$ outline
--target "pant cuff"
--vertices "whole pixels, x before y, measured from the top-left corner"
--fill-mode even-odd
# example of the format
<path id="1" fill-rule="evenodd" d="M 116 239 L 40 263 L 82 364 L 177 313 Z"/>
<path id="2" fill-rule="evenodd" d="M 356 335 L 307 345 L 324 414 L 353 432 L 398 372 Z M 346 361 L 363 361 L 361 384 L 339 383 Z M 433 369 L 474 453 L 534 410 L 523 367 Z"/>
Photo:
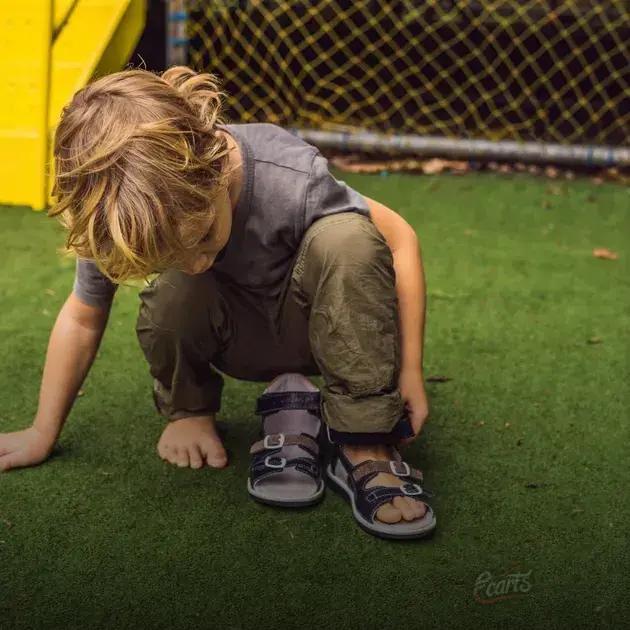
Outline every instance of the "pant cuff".
<path id="1" fill-rule="evenodd" d="M 327 425 L 327 432 L 329 443 L 334 444 L 367 445 L 388 444 L 393 444 L 397 443 L 401 440 L 413 436 L 414 432 L 407 414 L 405 414 L 397 423 L 391 431 L 386 433 L 380 432 L 343 432 L 332 429 Z"/>
<path id="2" fill-rule="evenodd" d="M 221 404 L 220 398 L 207 401 L 203 404 L 190 409 L 182 408 L 175 409 L 170 402 L 164 398 L 164 391 L 161 387 L 161 384 L 155 378 L 152 392 L 152 396 L 155 407 L 159 414 L 166 418 L 170 422 L 188 417 L 216 414 L 220 411 Z"/>

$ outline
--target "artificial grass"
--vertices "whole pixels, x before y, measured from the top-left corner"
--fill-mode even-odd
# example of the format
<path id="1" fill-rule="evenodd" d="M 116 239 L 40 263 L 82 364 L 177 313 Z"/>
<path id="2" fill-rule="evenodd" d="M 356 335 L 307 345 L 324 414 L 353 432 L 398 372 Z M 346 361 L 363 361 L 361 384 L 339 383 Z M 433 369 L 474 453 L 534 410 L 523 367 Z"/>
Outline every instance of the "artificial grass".
<path id="1" fill-rule="evenodd" d="M 329 490 L 322 505 L 303 511 L 280 510 L 254 503 L 245 492 L 249 448 L 259 429 L 252 405 L 266 385 L 226 379 L 221 419 L 227 427 L 231 465 L 223 470 L 181 470 L 159 460 L 154 449 L 163 425 L 150 400 L 150 377 L 133 332 L 138 302 L 134 288 L 120 288 L 99 355 L 52 458 L 42 466 L 0 474 L 0 628 L 275 628 L 286 627 L 401 628 L 462 627 L 558 628 L 619 627 L 630 613 L 628 418 L 630 325 L 628 189 L 613 185 L 596 186 L 588 181 L 555 182 L 523 176 L 343 176 L 349 184 L 399 211 L 418 230 L 429 284 L 425 373 L 450 377 L 452 381 L 427 383 L 432 415 L 420 438 L 403 455 L 425 471 L 427 486 L 433 489 L 439 528 L 431 541 L 391 542 L 373 538 L 356 527 L 347 504 Z M 52 219 L 22 208 L 1 208 L 0 213 L 1 254 L 0 297 L 0 432 L 26 427 L 35 412 L 46 343 L 57 312 L 71 288 L 74 263 L 56 256 L 62 233 Z M 516 598 L 482 606 L 473 598 L 474 581 L 486 570 L 499 580 L 501 572 L 529 572 L 530 590 Z M 595 260 L 590 251 L 601 245 L 621 254 L 617 261 Z"/>

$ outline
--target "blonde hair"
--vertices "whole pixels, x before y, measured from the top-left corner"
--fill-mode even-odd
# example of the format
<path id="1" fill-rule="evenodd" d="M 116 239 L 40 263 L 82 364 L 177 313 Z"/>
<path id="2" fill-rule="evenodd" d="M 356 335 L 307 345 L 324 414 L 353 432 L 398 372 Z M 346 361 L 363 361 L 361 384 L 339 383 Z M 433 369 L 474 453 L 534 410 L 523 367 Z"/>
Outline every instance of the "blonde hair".
<path id="1" fill-rule="evenodd" d="M 94 260 L 99 269 L 113 282 L 142 277 L 182 263 L 187 252 L 214 223 L 213 202 L 217 193 L 228 184 L 228 144 L 224 136 L 216 133 L 217 125 L 221 124 L 222 94 L 215 76 L 178 65 L 159 75 L 140 69 L 126 70 L 100 78 L 77 92 L 63 111 L 54 139 L 55 177 L 53 191 L 55 202 L 48 216 L 58 216 L 68 232 L 64 251 Z"/>

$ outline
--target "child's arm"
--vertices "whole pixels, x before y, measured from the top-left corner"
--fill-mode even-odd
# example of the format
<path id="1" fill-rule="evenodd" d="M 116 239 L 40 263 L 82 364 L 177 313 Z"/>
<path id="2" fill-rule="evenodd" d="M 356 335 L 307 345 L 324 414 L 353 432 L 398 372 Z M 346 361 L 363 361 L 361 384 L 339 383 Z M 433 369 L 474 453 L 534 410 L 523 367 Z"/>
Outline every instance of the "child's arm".
<path id="1" fill-rule="evenodd" d="M 397 294 L 399 301 L 402 343 L 401 358 L 401 367 L 405 370 L 415 369 L 422 373 L 423 369 L 423 351 L 426 304 L 426 287 L 419 240 L 413 228 L 397 213 L 380 203 L 365 197 L 374 223 L 386 240 L 393 254 L 396 277 Z"/>
<path id="2" fill-rule="evenodd" d="M 372 220 L 387 242 L 392 252 L 396 278 L 396 289 L 399 305 L 399 314 L 401 333 L 401 368 L 399 386 L 402 397 L 409 406 L 411 423 L 417 436 L 428 415 L 428 402 L 424 386 L 423 365 L 423 354 L 426 308 L 426 284 L 419 240 L 413 228 L 397 213 L 380 203 L 366 197 Z M 405 444 L 414 439 L 410 438 L 401 443 Z"/>
<path id="3" fill-rule="evenodd" d="M 40 390 L 38 409 L 32 426 L 24 430 L 11 433 L 0 434 L 0 472 L 12 468 L 37 464 L 45 460 L 52 450 L 79 390 L 93 362 L 109 317 L 109 310 L 85 305 L 72 292 L 59 312 L 50 336 Z"/>

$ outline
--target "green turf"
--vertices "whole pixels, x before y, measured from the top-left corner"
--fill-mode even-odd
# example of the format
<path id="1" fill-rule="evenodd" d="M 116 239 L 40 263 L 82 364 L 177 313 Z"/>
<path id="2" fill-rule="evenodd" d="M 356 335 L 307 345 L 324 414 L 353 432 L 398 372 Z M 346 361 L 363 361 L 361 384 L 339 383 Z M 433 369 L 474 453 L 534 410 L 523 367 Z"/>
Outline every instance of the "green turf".
<path id="1" fill-rule="evenodd" d="M 630 214 L 628 188 L 580 181 L 561 183 L 521 176 L 343 176 L 351 185 L 397 210 L 417 228 L 423 248 L 429 291 L 425 372 L 453 379 L 428 385 L 432 416 L 419 441 L 406 451 L 406 459 L 425 470 L 438 518 L 438 531 L 431 541 L 387 542 L 368 536 L 354 525 L 348 506 L 331 491 L 319 507 L 297 513 L 254 504 L 245 491 L 249 448 L 259 429 L 252 405 L 266 385 L 227 379 L 221 419 L 227 424 L 231 464 L 226 470 L 179 470 L 160 461 L 154 451 L 163 423 L 153 410 L 148 372 L 135 338 L 136 290 L 120 289 L 98 358 L 51 460 L 43 466 L 0 475 L 0 628 L 357 628 L 541 628 L 620 627 L 630 614 L 629 471 Z M 39 382 L 49 331 L 72 282 L 73 263 L 56 256 L 62 233 L 51 218 L 20 208 L 0 208 L 0 336 L 0 431 L 27 426 L 36 408 Z M 531 590 L 515 599 L 482 606 L 473 599 L 474 580 L 485 570 L 497 576 L 515 570 L 530 573 Z M 593 259 L 592 248 L 602 246 L 620 253 L 618 261 Z"/>

